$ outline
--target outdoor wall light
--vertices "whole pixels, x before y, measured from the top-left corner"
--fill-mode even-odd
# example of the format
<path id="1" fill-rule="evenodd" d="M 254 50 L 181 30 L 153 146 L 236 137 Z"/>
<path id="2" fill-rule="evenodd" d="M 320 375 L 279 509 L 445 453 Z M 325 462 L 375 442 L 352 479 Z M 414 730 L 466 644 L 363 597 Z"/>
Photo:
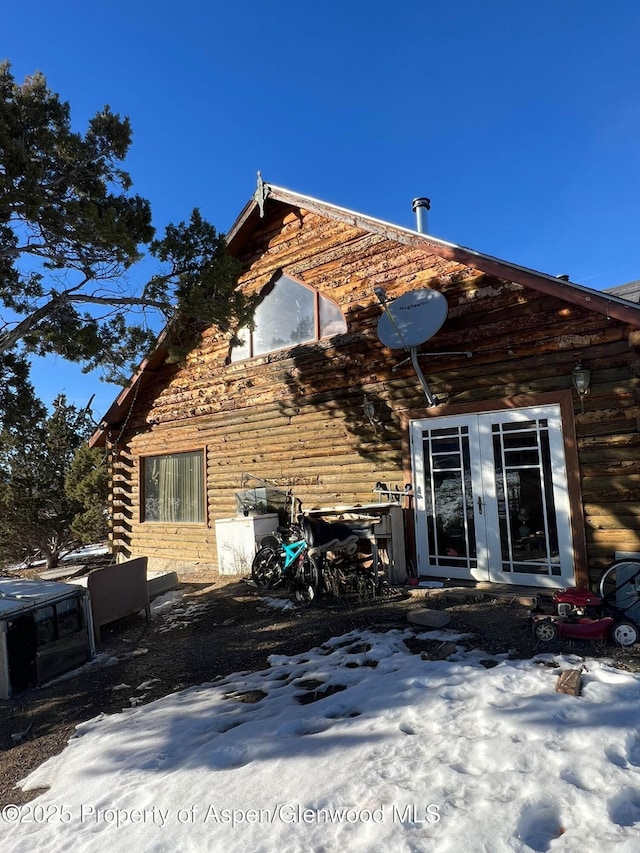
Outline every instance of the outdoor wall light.
<path id="1" fill-rule="evenodd" d="M 584 398 L 589 394 L 590 388 L 590 371 L 584 367 L 582 363 L 578 361 L 578 363 L 572 372 L 572 381 L 581 402 L 584 411 Z"/>
<path id="2" fill-rule="evenodd" d="M 377 434 L 377 425 L 381 419 L 379 414 L 376 410 L 374 403 L 364 394 L 363 405 L 364 414 Z"/>

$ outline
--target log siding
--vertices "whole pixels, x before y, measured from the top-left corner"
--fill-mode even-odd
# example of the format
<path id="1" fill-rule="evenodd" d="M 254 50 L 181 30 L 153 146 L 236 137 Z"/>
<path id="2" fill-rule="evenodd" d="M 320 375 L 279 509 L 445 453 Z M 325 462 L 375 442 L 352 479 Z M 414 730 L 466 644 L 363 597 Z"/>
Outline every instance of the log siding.
<path id="1" fill-rule="evenodd" d="M 338 303 L 348 322 L 346 335 L 229 364 L 229 336 L 211 327 L 181 366 L 162 364 L 147 371 L 121 424 L 112 424 L 107 437 L 112 461 L 113 547 L 125 557 L 148 555 L 151 566 L 216 569 L 215 519 L 235 515 L 235 499 L 244 471 L 293 489 L 307 507 L 372 501 L 376 481 L 404 485 L 407 476 L 406 413 L 427 416 L 425 397 L 410 363 L 400 364 L 405 353 L 384 348 L 375 334 L 380 308 L 372 289 L 382 285 L 390 298 L 424 286 L 438 288 L 448 299 L 449 314 L 441 330 L 421 348 L 420 364 L 443 413 L 461 406 L 480 411 L 519 398 L 569 400 L 572 405 L 578 506 L 584 565 L 592 577 L 611 560 L 616 550 L 640 550 L 637 520 L 640 516 L 640 355 L 635 348 L 638 333 L 626 322 L 606 316 L 557 296 L 489 275 L 465 264 L 316 213 L 275 203 L 242 246 L 240 287 L 257 293 L 278 269 Z M 140 523 L 140 460 L 147 456 L 202 448 L 206 457 L 207 522 L 201 526 Z M 591 369 L 591 390 L 582 407 L 571 389 L 571 371 L 580 359 Z M 428 355 L 469 349 L 473 357 Z M 367 419 L 363 405 L 365 397 L 373 406 L 374 420 Z"/>

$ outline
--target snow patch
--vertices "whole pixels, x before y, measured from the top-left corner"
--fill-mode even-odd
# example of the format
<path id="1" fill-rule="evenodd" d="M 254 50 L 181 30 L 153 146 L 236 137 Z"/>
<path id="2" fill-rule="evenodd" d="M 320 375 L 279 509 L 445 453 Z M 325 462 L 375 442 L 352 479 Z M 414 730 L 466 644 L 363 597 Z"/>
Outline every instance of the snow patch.
<path id="1" fill-rule="evenodd" d="M 215 847 L 232 853 L 249 850 L 396 851 L 554 851 L 609 850 L 635 853 L 640 822 L 640 736 L 637 724 L 640 675 L 614 670 L 608 662 L 549 654 L 525 661 L 501 658 L 489 669 L 483 651 L 460 649 L 453 660 L 429 661 L 410 653 L 405 641 L 417 635 L 408 629 L 385 632 L 352 632 L 299 655 L 272 655 L 266 670 L 236 674 L 144 704 L 145 694 L 134 696 L 121 714 L 102 715 L 79 726 L 64 752 L 48 760 L 23 781 L 24 789 L 49 788 L 28 806 L 56 816 L 64 802 L 68 819 L 15 823 L 3 837 L 3 851 L 41 850 L 86 853 L 104 847 L 111 851 L 184 849 L 186 832 L 189 849 L 209 850 L 215 832 Z M 584 694 L 575 698 L 554 691 L 559 670 L 584 662 Z M 425 636 L 448 640 L 462 635 L 437 631 Z"/>

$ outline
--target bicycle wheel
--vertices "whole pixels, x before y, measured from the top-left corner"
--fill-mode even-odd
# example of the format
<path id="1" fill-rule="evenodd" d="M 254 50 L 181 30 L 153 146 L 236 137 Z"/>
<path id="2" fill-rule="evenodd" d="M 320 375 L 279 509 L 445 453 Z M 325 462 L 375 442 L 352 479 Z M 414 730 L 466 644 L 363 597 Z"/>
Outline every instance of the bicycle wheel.
<path id="1" fill-rule="evenodd" d="M 636 607 L 640 601 L 640 561 L 627 559 L 617 561 L 607 568 L 599 580 L 598 589 L 599 594 L 605 604 L 610 607 L 625 613 L 635 608 L 635 613 L 629 614 L 640 619 L 640 607 Z"/>
<path id="2" fill-rule="evenodd" d="M 253 580 L 260 589 L 265 589 L 272 588 L 281 576 L 281 564 L 280 551 L 275 549 L 270 545 L 266 545 L 258 550 L 252 562 L 251 572 Z"/>
<path id="3" fill-rule="evenodd" d="M 340 574 L 336 568 L 333 560 L 326 560 L 321 557 L 316 558 L 319 562 L 319 584 L 321 592 L 327 596 L 331 596 L 337 599 L 340 593 Z"/>
<path id="4" fill-rule="evenodd" d="M 260 548 L 269 547 L 277 551 L 280 546 L 280 542 L 275 536 L 271 535 L 266 535 L 260 542 Z"/>
<path id="5" fill-rule="evenodd" d="M 374 577 L 370 570 L 359 568 L 356 572 L 356 580 L 357 596 L 360 601 L 374 600 L 377 596 L 377 586 Z"/>
<path id="6" fill-rule="evenodd" d="M 301 564 L 298 569 L 296 579 L 295 598 L 299 603 L 309 604 L 316 600 L 319 582 L 319 572 L 318 565 L 315 558 L 305 554 Z"/>

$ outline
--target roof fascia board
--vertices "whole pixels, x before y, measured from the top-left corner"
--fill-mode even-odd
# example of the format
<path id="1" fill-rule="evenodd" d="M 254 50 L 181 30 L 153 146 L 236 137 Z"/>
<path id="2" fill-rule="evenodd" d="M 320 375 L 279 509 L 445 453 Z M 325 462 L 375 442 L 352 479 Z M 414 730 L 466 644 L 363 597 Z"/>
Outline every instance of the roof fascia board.
<path id="1" fill-rule="evenodd" d="M 152 354 L 143 360 L 127 386 L 123 388 L 102 418 L 98 427 L 89 439 L 88 444 L 90 448 L 104 446 L 106 439 L 106 433 L 109 426 L 120 423 L 125 419 L 123 415 L 131 406 L 131 397 L 135 393 L 138 383 L 142 383 L 146 377 L 152 374 L 157 363 L 162 360 L 167 351 L 168 333 L 166 327 L 159 335 L 155 349 Z"/>
<path id="2" fill-rule="evenodd" d="M 270 184 L 265 184 L 266 197 L 294 207 L 301 207 L 311 212 L 326 216 L 412 247 L 426 249 L 447 260 L 453 261 L 499 278 L 508 280 L 559 298 L 588 310 L 594 310 L 610 318 L 616 319 L 634 326 L 640 326 L 640 307 L 612 294 L 599 291 L 509 262 L 402 226 L 398 226 L 366 215 Z M 253 198 L 247 205 L 229 233 L 229 243 L 235 238 L 258 205 Z"/>
<path id="3" fill-rule="evenodd" d="M 231 250 L 232 243 L 237 239 L 239 234 L 258 207 L 256 200 L 252 197 L 245 205 L 226 235 L 227 248 Z"/>

